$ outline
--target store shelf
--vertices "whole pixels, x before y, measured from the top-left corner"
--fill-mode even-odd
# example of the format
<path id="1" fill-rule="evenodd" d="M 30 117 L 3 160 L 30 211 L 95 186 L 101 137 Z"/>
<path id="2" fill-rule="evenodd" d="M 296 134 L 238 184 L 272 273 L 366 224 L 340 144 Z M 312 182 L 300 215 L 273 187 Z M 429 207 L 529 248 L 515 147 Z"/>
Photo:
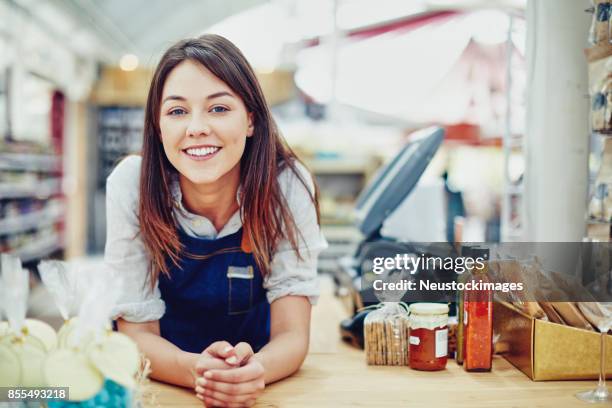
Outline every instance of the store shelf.
<path id="1" fill-rule="evenodd" d="M 323 225 L 321 229 L 323 234 L 328 242 L 329 247 L 321 252 L 319 256 L 318 267 L 320 272 L 326 272 L 333 273 L 337 267 L 338 259 L 348 256 L 352 256 L 355 252 L 358 246 L 362 236 L 358 229 L 353 226 L 341 226 Z"/>
<path id="2" fill-rule="evenodd" d="M 11 252 L 20 257 L 23 263 L 43 258 L 63 248 L 63 240 L 59 233 L 54 233 L 27 244 Z"/>
<path id="3" fill-rule="evenodd" d="M 592 46 L 592 47 L 585 49 L 585 54 L 588 62 L 596 61 L 607 57 L 612 55 L 612 44 L 605 42 L 605 43 Z"/>
<path id="4" fill-rule="evenodd" d="M 39 172 L 60 172 L 61 170 L 62 162 L 60 157 L 49 155 L 29 154 L 0 152 L 0 170 L 34 171 Z"/>
<path id="5" fill-rule="evenodd" d="M 316 159 L 314 160 L 307 160 L 306 165 L 316 174 L 361 174 L 368 173 L 372 167 L 362 161 L 353 159 Z"/>
<path id="6" fill-rule="evenodd" d="M 64 220 L 63 209 L 59 207 L 53 207 L 55 208 L 46 209 L 10 218 L 0 219 L 0 234 L 10 234 L 17 233 L 40 227 L 47 226 L 58 222 Z"/>
<path id="7" fill-rule="evenodd" d="M 61 193 L 61 178 L 52 178 L 40 182 L 35 185 L 21 185 L 14 183 L 0 183 L 0 199 L 25 198 L 31 197 L 44 198 Z"/>
<path id="8" fill-rule="evenodd" d="M 588 219 L 587 222 L 588 225 L 605 225 L 609 226 L 612 225 L 612 223 L 607 221 L 601 220 L 592 219 Z"/>

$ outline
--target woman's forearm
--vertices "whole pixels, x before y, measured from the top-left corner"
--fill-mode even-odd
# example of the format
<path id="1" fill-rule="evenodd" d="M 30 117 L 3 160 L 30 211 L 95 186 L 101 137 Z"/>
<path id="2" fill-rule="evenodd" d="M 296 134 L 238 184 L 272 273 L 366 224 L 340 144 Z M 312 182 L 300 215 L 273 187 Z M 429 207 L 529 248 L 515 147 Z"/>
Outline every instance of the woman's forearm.
<path id="1" fill-rule="evenodd" d="M 153 333 L 141 332 L 137 333 L 126 333 L 137 343 L 139 348 L 151 362 L 151 377 L 159 381 L 190 388 L 194 388 L 195 384 L 195 365 L 200 355 L 183 351 L 170 342 L 158 335 Z"/>
<path id="2" fill-rule="evenodd" d="M 277 334 L 269 343 L 258 352 L 255 356 L 263 366 L 265 370 L 265 383 L 269 384 L 289 376 L 297 371 L 302 364 L 308 351 L 309 337 L 303 333 L 291 331 Z"/>

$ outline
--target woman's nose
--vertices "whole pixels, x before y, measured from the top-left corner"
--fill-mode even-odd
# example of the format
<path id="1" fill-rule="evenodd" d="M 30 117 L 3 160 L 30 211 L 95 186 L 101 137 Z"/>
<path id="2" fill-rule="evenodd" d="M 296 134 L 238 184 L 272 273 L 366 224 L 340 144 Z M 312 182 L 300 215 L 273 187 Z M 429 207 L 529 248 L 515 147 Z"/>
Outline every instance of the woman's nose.
<path id="1" fill-rule="evenodd" d="M 210 125 L 204 115 L 198 114 L 193 114 L 191 120 L 187 129 L 187 136 L 191 137 L 206 136 L 210 134 L 211 130 Z"/>

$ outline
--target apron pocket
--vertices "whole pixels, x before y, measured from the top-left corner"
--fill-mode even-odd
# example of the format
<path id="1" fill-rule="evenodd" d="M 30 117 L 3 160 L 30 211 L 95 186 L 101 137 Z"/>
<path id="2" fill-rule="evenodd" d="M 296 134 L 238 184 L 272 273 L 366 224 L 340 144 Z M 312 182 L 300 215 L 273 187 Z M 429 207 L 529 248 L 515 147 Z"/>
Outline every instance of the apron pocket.
<path id="1" fill-rule="evenodd" d="M 251 309 L 253 298 L 253 288 L 254 272 L 252 266 L 241 267 L 233 266 L 228 267 L 227 275 L 229 288 L 228 293 L 228 314 L 232 315 L 246 313 Z"/>

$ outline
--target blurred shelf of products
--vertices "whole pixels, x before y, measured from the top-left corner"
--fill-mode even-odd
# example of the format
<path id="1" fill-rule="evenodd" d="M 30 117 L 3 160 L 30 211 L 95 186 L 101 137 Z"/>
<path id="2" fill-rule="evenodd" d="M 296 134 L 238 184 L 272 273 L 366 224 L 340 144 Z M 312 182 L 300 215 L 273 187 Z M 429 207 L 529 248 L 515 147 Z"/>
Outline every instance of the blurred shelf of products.
<path id="1" fill-rule="evenodd" d="M 524 229 L 524 96 L 525 80 L 524 51 L 525 22 L 521 10 L 491 11 L 435 8 L 403 11 L 402 18 L 381 18 L 372 24 L 355 24 L 339 33 L 315 30 L 292 38 L 274 38 L 275 56 L 255 46 L 258 33 L 244 34 L 245 11 L 213 23 L 207 31 L 218 32 L 234 40 L 252 62 L 278 126 L 292 148 L 313 173 L 320 188 L 321 223 L 331 247 L 321 255 L 320 271 L 332 271 L 340 257 L 354 253 L 361 239 L 355 220 L 355 201 L 383 165 L 389 162 L 410 139 L 412 132 L 435 123 L 444 127 L 447 136 L 416 188 L 412 199 L 413 211 L 423 211 L 415 202 L 431 199 L 441 211 L 431 212 L 419 226 L 398 215 L 390 222 L 405 230 L 407 238 L 453 241 L 459 232 L 464 240 L 482 241 L 521 240 Z M 69 258 L 103 254 L 105 239 L 105 179 L 124 156 L 141 151 L 145 103 L 156 54 L 123 55 L 120 63 L 115 48 L 99 36 L 100 27 L 90 27 L 74 15 L 73 5 L 58 3 L 56 11 L 71 21 L 74 33 L 60 32 L 43 10 L 22 2 L 3 3 L 1 11 L 13 19 L 1 41 L 11 52 L 0 58 L 0 128 L 2 135 L 0 170 L 0 243 L 3 251 L 24 252 L 32 261 L 52 255 Z M 271 31 L 282 26 L 275 2 L 254 8 L 252 14 L 269 12 Z M 24 41 L 15 41 L 22 23 L 34 27 Z M 481 27 L 494 21 L 501 24 L 495 37 Z M 437 226 L 423 236 L 423 225 Z M 86 47 L 73 38 L 92 41 Z M 373 58 L 358 63 L 365 52 Z M 420 47 L 426 37 L 427 48 Z"/>
<path id="2" fill-rule="evenodd" d="M 590 47 L 585 50 L 588 66 L 590 103 L 590 110 L 589 169 L 588 191 L 589 197 L 587 213 L 587 238 L 596 241 L 608 241 L 612 239 L 612 192 L 609 188 L 612 184 L 612 141 L 610 137 L 612 129 L 612 49 L 607 22 L 602 20 L 600 14 L 594 13 L 589 39 Z M 597 2 L 600 9 L 605 6 L 605 2 Z"/>

